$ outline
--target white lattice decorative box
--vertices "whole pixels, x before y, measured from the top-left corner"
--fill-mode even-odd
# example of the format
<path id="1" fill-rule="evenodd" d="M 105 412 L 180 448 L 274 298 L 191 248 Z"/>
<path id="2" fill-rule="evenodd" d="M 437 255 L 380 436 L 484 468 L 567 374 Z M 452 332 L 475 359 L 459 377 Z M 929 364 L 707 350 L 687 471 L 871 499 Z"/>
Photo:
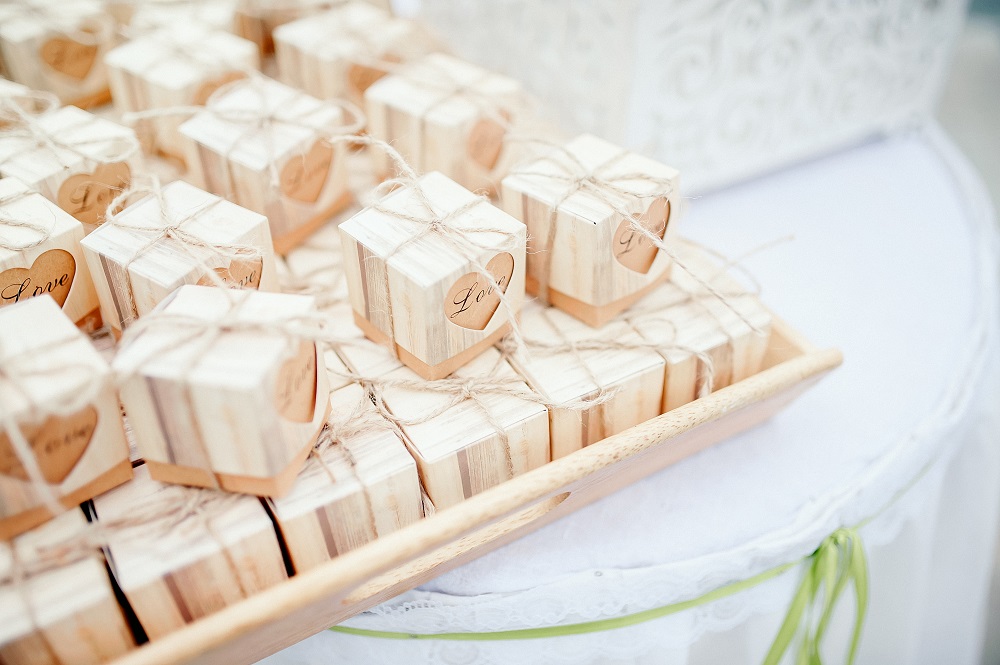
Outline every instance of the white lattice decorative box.
<path id="1" fill-rule="evenodd" d="M 805 3 L 780 0 L 702 2 L 698 0 L 498 0 L 459 4 L 450 0 L 422 0 L 422 15 L 459 55 L 522 81 L 569 131 L 588 131 L 680 168 L 687 192 L 711 189 L 906 126 L 931 115 L 964 14 L 964 0 L 874 0 L 862 3 L 827 0 Z"/>

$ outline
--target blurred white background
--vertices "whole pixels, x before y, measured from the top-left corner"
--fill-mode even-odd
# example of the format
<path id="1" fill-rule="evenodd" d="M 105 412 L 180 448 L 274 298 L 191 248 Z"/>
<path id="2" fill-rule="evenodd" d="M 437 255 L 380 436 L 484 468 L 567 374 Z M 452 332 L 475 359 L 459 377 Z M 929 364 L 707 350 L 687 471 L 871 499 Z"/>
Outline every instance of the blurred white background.
<path id="1" fill-rule="evenodd" d="M 974 2 L 968 23 L 956 49 L 951 74 L 946 85 L 938 110 L 939 120 L 978 169 L 991 193 L 996 208 L 1000 210 L 1000 0 L 993 0 L 988 2 Z M 998 543 L 998 554 L 995 562 L 986 643 L 983 659 L 983 665 L 1000 665 L 1000 543 Z"/>

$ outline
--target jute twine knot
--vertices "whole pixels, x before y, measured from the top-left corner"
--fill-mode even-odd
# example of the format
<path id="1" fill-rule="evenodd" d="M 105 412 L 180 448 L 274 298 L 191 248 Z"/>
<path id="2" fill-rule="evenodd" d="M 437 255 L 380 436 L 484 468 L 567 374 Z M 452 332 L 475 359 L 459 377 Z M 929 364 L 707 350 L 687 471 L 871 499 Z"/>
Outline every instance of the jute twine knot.
<path id="1" fill-rule="evenodd" d="M 151 175 L 144 180 L 134 179 L 129 188 L 114 198 L 109 204 L 104 223 L 146 238 L 133 252 L 121 267 L 125 274 L 128 320 L 122 321 L 123 327 L 138 317 L 131 267 L 137 260 L 157 246 L 164 240 L 176 240 L 176 247 L 195 263 L 201 273 L 201 278 L 206 279 L 214 286 L 227 287 L 225 282 L 208 263 L 208 256 L 231 261 L 236 259 L 251 260 L 259 259 L 264 255 L 260 248 L 250 244 L 210 242 L 184 228 L 218 206 L 224 200 L 213 195 L 208 202 L 176 216 L 166 198 L 157 176 Z M 156 224 L 152 226 L 128 222 L 123 218 L 127 206 L 144 201 L 150 197 L 156 200 L 158 210 Z"/>
<path id="2" fill-rule="evenodd" d="M 28 139 L 33 149 L 43 149 L 49 152 L 65 171 L 72 168 L 63 155 L 63 151 L 71 153 L 82 159 L 100 164 L 110 164 L 124 161 L 139 153 L 139 146 L 137 141 L 116 137 L 67 138 L 87 126 L 106 122 L 97 116 L 89 114 L 79 122 L 54 129 L 49 129 L 41 124 L 40 120 L 48 114 L 37 115 L 28 112 L 15 103 L 5 105 L 14 121 L 11 126 L 4 129 L 3 136 Z M 82 150 L 83 146 L 103 144 L 110 148 L 103 154 L 91 154 Z M 5 164 L 15 159 L 23 157 L 26 151 L 18 151 L 1 160 L 0 164 Z"/>
<path id="3" fill-rule="evenodd" d="M 652 176 L 644 172 L 613 173 L 611 169 L 632 153 L 623 150 L 593 168 L 587 168 L 580 159 L 563 145 L 544 139 L 523 137 L 514 140 L 542 145 L 549 148 L 549 153 L 539 159 L 553 165 L 559 170 L 555 173 L 530 169 L 526 166 L 513 168 L 511 174 L 525 177 L 548 179 L 565 186 L 563 192 L 551 206 L 548 221 L 548 230 L 542 259 L 543 265 L 538 278 L 540 299 L 544 304 L 548 303 L 552 267 L 551 254 L 556 237 L 558 208 L 577 192 L 583 192 L 629 222 L 631 230 L 669 257 L 674 264 L 688 274 L 746 325 L 758 335 L 767 334 L 750 321 L 720 292 L 692 271 L 663 238 L 664 229 L 661 225 L 652 229 L 643 223 L 643 217 L 630 209 L 629 201 L 665 199 L 671 204 L 671 218 L 674 213 L 675 195 L 671 179 Z"/>

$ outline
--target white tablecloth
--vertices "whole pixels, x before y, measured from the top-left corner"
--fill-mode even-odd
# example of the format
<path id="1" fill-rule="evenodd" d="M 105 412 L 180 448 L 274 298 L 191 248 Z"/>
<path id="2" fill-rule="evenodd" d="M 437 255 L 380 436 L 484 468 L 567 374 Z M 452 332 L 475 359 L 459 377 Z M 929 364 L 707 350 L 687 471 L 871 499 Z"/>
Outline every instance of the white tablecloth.
<path id="1" fill-rule="evenodd" d="M 861 531 L 870 558 L 872 591 L 860 656 L 862 663 L 976 663 L 982 634 L 989 569 L 1000 509 L 1000 453 L 998 449 L 997 280 L 998 252 L 991 207 L 977 179 L 934 126 L 923 132 L 866 145 L 692 201 L 682 233 L 733 256 L 792 233 L 795 239 L 753 256 L 744 263 L 764 286 L 764 301 L 820 346 L 835 345 L 845 351 L 845 365 L 769 423 L 696 456 L 348 622 L 350 626 L 402 632 L 491 631 L 574 623 L 628 614 L 697 597 L 713 589 L 806 556 L 832 531 L 874 517 Z M 578 636 L 507 642 L 394 641 L 325 632 L 264 661 L 270 665 L 334 663 L 756 663 L 765 655 L 800 577 L 794 569 L 744 593 L 630 628 Z M 838 663 L 849 636 L 854 607 L 845 598 L 825 647 Z"/>

